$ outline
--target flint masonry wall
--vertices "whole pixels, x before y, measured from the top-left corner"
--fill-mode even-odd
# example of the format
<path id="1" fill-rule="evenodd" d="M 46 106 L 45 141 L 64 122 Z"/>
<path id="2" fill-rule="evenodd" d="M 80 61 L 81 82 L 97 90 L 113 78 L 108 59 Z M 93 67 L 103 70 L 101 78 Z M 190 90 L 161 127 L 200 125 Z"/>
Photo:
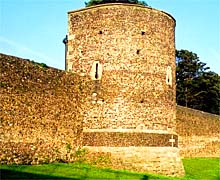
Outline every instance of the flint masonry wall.
<path id="1" fill-rule="evenodd" d="M 161 130 L 171 133 L 175 132 L 175 53 L 174 36 L 175 20 L 169 15 L 163 12 L 153 9 L 135 5 L 123 4 L 107 4 L 70 12 L 69 11 L 68 28 L 68 45 L 67 64 L 68 70 L 78 73 L 95 76 L 92 68 L 94 63 L 98 62 L 102 72 L 100 79 L 94 80 L 91 86 L 91 90 L 88 94 L 88 102 L 89 110 L 85 117 L 85 128 L 94 129 L 123 128 L 132 129 Z"/>
<path id="2" fill-rule="evenodd" d="M 83 137 L 82 136 L 82 123 L 83 119 L 78 112 L 82 112 L 81 104 L 88 87 L 89 79 L 84 78 L 55 69 L 51 68 L 44 68 L 33 62 L 16 57 L 0 54 L 0 118 L 1 122 L 0 141 L 0 164 L 34 164 L 57 161 L 66 162 L 72 162 L 77 159 L 75 151 L 82 146 Z M 180 152 L 182 157 L 220 157 L 219 150 L 219 135 L 220 117 L 215 115 L 195 110 L 177 106 L 177 132 L 179 135 L 179 142 Z M 111 160 L 104 158 L 105 162 L 100 164 L 121 169 L 125 168 L 121 158 L 125 156 L 130 157 L 132 151 L 138 153 L 143 157 L 139 159 L 139 166 L 147 159 L 142 155 L 146 152 L 154 163 L 150 165 L 157 169 L 162 166 L 155 161 L 159 157 L 167 163 L 163 148 L 151 147 L 152 151 L 144 147 L 131 147 L 130 149 L 124 144 L 125 147 L 107 147 L 107 149 L 97 146 L 96 151 L 98 157 L 103 157 L 101 150 L 107 153 Z M 134 133 L 132 136 L 135 141 L 142 143 L 141 141 L 149 141 L 152 146 L 152 142 L 150 134 L 146 140 L 140 134 L 136 137 Z M 126 158 L 126 168 L 133 170 L 136 168 L 140 170 L 138 166 L 132 167 L 133 161 L 137 159 Z M 171 152 L 170 156 L 175 155 L 175 149 L 166 146 L 165 150 Z M 126 138 L 127 134 L 117 133 L 118 138 Z M 97 159 L 89 154 L 89 160 L 93 159 L 97 163 Z M 115 156 L 112 157 L 108 152 L 109 148 Z M 81 91 L 82 99 L 76 94 Z M 119 140 L 112 138 L 117 142 Z M 107 142 L 111 144 L 116 142 Z M 89 142 L 93 142 L 92 138 Z M 124 140 L 125 143 L 130 143 Z"/>
<path id="3" fill-rule="evenodd" d="M 192 109 L 179 106 L 177 106 L 177 132 L 179 136 L 179 143 L 180 153 L 182 157 L 220 157 L 220 116 L 208 113 L 207 113 Z"/>
<path id="4" fill-rule="evenodd" d="M 80 115 L 80 110 L 79 85 L 79 77 L 73 73 L 69 74 L 63 71 L 52 68 L 45 67 L 45 64 L 39 64 L 26 60 L 6 55 L 0 54 L 0 119 L 1 123 L 0 140 L 0 155 L 1 163 L 34 164 L 58 161 L 64 162 L 74 161 L 76 149 L 81 146 L 82 118 Z"/>
<path id="5" fill-rule="evenodd" d="M 185 173 L 178 153 L 178 137 L 175 131 L 175 114 L 176 110 L 175 97 L 175 42 L 174 37 L 175 25 L 175 21 L 169 14 L 147 7 L 136 5 L 114 3 L 86 8 L 68 13 L 68 37 L 67 70 L 83 75 L 88 75 L 92 80 L 86 83 L 90 90 L 87 93 L 87 98 L 83 105 L 84 109 L 83 134 L 83 145 L 91 151 L 96 152 L 104 152 L 111 153 L 114 158 L 118 157 L 122 159 L 122 163 L 126 169 L 151 172 L 174 176 L 181 176 Z"/>

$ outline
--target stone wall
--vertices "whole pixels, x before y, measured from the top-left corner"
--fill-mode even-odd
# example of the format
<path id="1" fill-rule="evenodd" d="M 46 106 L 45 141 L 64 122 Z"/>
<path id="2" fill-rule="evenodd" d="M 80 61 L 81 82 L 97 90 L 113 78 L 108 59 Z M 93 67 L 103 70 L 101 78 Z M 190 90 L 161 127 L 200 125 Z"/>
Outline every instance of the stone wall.
<path id="1" fill-rule="evenodd" d="M 182 169 L 183 169 L 182 163 L 180 158 L 176 158 L 179 154 L 179 150 L 178 148 L 166 147 L 137 147 L 133 146 L 127 147 L 113 147 L 99 146 L 95 147 L 87 146 L 86 148 L 91 152 L 96 153 L 100 152 L 104 152 L 106 154 L 110 154 L 111 160 L 111 164 L 108 165 L 108 167 L 112 167 L 116 169 L 124 169 L 132 171 L 141 172 L 149 172 L 154 173 L 171 176 L 183 175 Z"/>
<path id="2" fill-rule="evenodd" d="M 0 119 L 1 123 L 0 142 L 0 155 L 1 163 L 31 164 L 56 161 L 69 161 L 74 160 L 74 154 L 76 149 L 81 146 L 82 124 L 82 116 L 80 115 L 79 82 L 80 77 L 72 73 L 67 73 L 63 71 L 47 67 L 43 64 L 36 63 L 26 60 L 6 55 L 0 54 Z"/>
<path id="3" fill-rule="evenodd" d="M 200 111 L 179 106 L 177 106 L 177 132 L 179 135 L 179 144 L 180 152 L 182 157 L 220 157 L 220 116 Z"/>
<path id="4" fill-rule="evenodd" d="M 128 147 L 133 146 L 137 148 L 130 149 L 130 156 L 126 158 L 131 158 L 134 164 L 138 164 L 144 156 L 146 160 L 141 166 L 149 166 L 146 171 L 157 173 L 164 173 L 171 176 L 182 176 L 184 172 L 180 159 L 177 146 L 178 142 L 178 138 L 175 132 L 175 117 L 176 113 L 175 92 L 175 20 L 168 14 L 158 10 L 142 6 L 126 4 L 115 3 L 89 7 L 68 13 L 68 37 L 67 70 L 83 75 L 90 76 L 91 80 L 86 83 L 90 90 L 87 92 L 87 98 L 83 105 L 84 112 L 83 131 L 83 145 L 93 151 L 97 148 L 104 147 L 106 152 L 110 153 L 119 147 Z M 140 155 L 137 150 L 139 148 L 148 148 L 155 147 L 159 149 L 163 147 L 168 147 L 176 152 L 174 158 L 167 157 L 165 166 L 161 161 L 163 171 L 159 171 L 149 165 L 154 162 L 145 154 Z M 179 169 L 174 171 L 172 167 L 175 162 Z M 170 153 L 166 151 L 166 155 L 159 154 L 164 157 Z M 127 162 L 123 167 L 127 167 Z"/>
<path id="5" fill-rule="evenodd" d="M 98 66 L 102 68 L 102 76 L 91 84 L 91 91 L 87 93 L 89 98 L 87 102 L 91 104 L 88 109 L 85 117 L 84 128 L 94 129 L 123 128 L 132 129 L 139 128 L 149 130 L 163 130 L 171 133 L 175 133 L 175 54 L 174 35 L 175 21 L 170 15 L 154 9 L 136 5 L 114 3 L 86 8 L 76 11 L 72 11 L 68 13 L 68 43 L 67 64 L 68 70 L 78 73 L 90 75 L 93 80 L 94 68 L 94 63 L 99 62 Z M 169 68 L 171 69 L 170 73 L 169 84 L 167 81 Z"/>
<path id="6" fill-rule="evenodd" d="M 99 163 L 103 166 L 121 169 L 125 169 L 145 171 L 153 171 L 157 168 L 159 173 L 170 175 L 170 172 L 176 174 L 180 164 L 174 165 L 171 160 L 160 160 L 166 158 L 175 159 L 180 151 L 176 148 L 178 142 L 175 135 L 157 131 L 158 134 L 143 129 L 123 130 L 120 131 L 112 129 L 112 131 L 99 130 L 106 136 L 101 136 L 97 130 L 87 129 L 82 130 L 84 100 L 90 89 L 89 82 L 92 84 L 90 80 L 85 77 L 80 77 L 72 73 L 68 73 L 56 69 L 44 67 L 44 64 L 37 64 L 28 60 L 0 54 L 0 118 L 1 122 L 0 141 L 0 164 L 33 164 L 53 162 L 73 162 L 80 156 L 81 160 L 86 159 L 76 151 L 84 146 L 93 152 L 88 152 L 87 158 L 89 162 L 97 164 Z M 210 114 L 195 110 L 177 106 L 177 132 L 179 135 L 179 146 L 182 157 L 220 157 L 219 150 L 219 135 L 220 117 L 215 115 Z M 171 142 L 167 142 L 171 139 L 176 139 L 173 143 L 173 148 Z M 148 166 L 143 165 L 148 158 Z M 164 166 L 168 167 L 172 170 L 163 169 Z M 100 163 L 100 158 L 105 160 Z M 134 164 L 134 159 L 139 161 Z M 104 157 L 109 155 L 109 159 Z M 92 130 L 96 133 L 91 134 Z M 145 160 L 141 159 L 145 156 Z"/>

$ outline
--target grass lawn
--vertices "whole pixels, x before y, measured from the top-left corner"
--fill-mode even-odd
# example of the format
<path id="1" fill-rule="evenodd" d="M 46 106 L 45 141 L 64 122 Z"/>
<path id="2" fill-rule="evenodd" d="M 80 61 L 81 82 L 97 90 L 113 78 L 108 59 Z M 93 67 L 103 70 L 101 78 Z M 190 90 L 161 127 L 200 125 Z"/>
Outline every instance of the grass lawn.
<path id="1" fill-rule="evenodd" d="M 126 179 L 135 180 L 169 180 L 220 180 L 220 158 L 188 158 L 183 160 L 184 165 L 186 172 L 186 177 L 182 178 L 170 178 L 163 176 L 153 175 L 141 173 L 134 173 L 126 171 L 120 171 L 109 169 L 99 168 L 92 166 L 84 164 L 64 164 L 60 163 L 39 165 L 9 165 L 11 166 L 5 165 L 1 165 L 1 179 L 61 179 L 84 180 L 109 179 L 113 179 L 128 180 Z"/>
<path id="2" fill-rule="evenodd" d="M 186 177 L 188 177 L 188 179 L 203 180 L 220 180 L 220 158 L 185 158 L 187 159 L 183 159 L 183 162 L 186 173 Z"/>

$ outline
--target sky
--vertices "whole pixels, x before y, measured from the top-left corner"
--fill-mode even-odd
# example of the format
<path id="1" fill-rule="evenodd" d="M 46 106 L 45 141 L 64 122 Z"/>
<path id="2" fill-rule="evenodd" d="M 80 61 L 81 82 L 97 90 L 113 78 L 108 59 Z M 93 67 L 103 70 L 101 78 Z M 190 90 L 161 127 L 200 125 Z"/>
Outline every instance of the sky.
<path id="1" fill-rule="evenodd" d="M 37 62 L 44 63 L 49 66 L 61 69 L 65 69 L 65 48 L 62 42 L 67 32 L 67 12 L 85 7 L 84 2 L 88 0 L 0 0 L 0 53 L 12 55 L 33 60 Z M 211 68 L 210 70 L 220 74 L 220 0 L 146 0 L 149 6 L 166 12 L 172 15 L 176 20 L 176 33 L 175 37 L 176 41 L 176 50 L 185 49 L 193 52 L 197 54 L 201 62 L 207 63 L 207 66 Z"/>

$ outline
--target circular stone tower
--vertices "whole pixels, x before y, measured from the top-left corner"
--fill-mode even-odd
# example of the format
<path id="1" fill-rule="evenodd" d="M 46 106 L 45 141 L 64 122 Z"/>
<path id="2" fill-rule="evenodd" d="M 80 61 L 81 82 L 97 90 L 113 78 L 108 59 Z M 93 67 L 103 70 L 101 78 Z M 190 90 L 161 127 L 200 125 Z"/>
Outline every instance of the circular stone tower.
<path id="1" fill-rule="evenodd" d="M 150 8 L 138 5 L 115 3 L 95 6 L 75 11 L 68 12 L 68 47 L 66 65 L 68 71 L 72 71 L 90 77 L 90 81 L 87 84 L 88 88 L 86 100 L 83 105 L 85 110 L 84 115 L 83 146 L 87 147 L 90 151 L 105 152 L 110 152 L 113 158 L 120 158 L 125 168 L 133 170 L 158 173 L 173 176 L 182 176 L 184 172 L 178 149 L 178 137 L 175 132 L 176 120 L 175 122 L 176 107 L 175 94 L 176 90 L 175 83 L 175 19 L 167 13 Z"/>

